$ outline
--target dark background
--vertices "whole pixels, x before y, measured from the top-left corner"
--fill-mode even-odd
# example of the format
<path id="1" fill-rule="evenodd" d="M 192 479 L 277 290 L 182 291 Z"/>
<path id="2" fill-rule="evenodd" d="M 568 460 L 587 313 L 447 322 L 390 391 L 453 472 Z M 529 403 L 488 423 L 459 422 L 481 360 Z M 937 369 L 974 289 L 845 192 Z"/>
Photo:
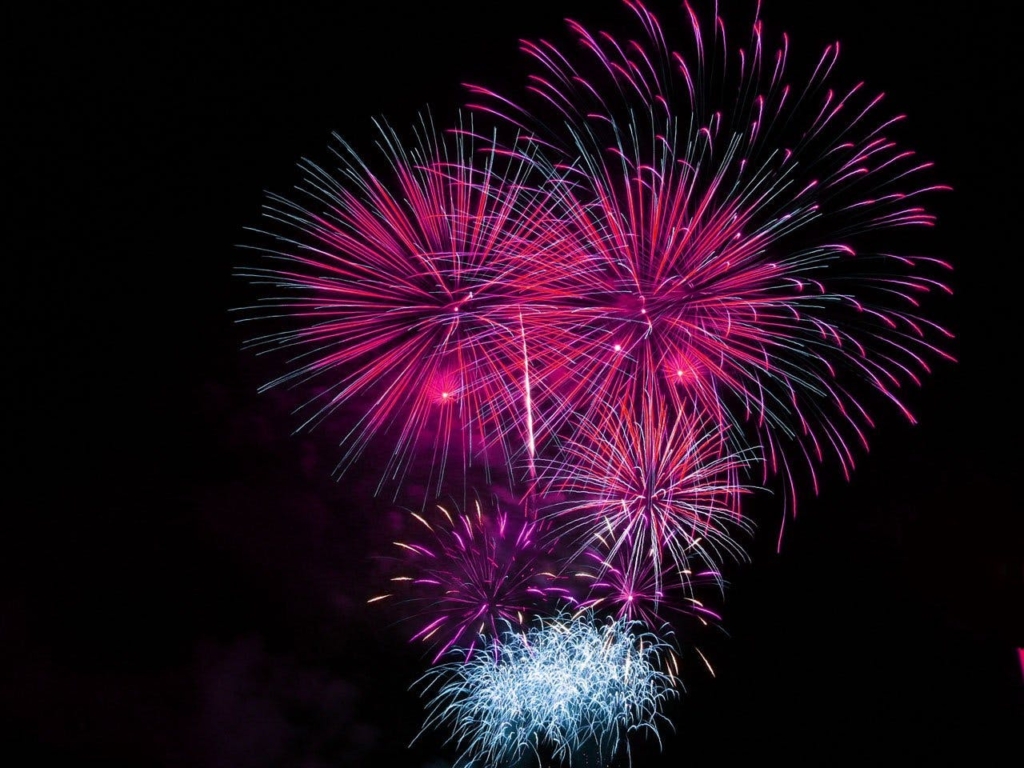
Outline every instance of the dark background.
<path id="1" fill-rule="evenodd" d="M 427 104 L 443 122 L 464 98 L 459 83 L 516 84 L 524 69 L 516 38 L 562 35 L 566 14 L 598 27 L 624 16 L 616 2 L 458 2 L 330 4 L 309 13 L 281 4 L 232 12 L 171 4 L 138 10 L 4 11 L 4 152 L 7 327 L 7 495 L 2 523 L 0 742 L 25 765 L 267 767 L 272 766 L 449 765 L 455 754 L 434 735 L 407 749 L 422 720 L 422 701 L 408 688 L 427 663 L 389 613 L 364 603 L 380 587 L 375 557 L 390 548 L 398 514 L 358 472 L 338 484 L 329 477 L 338 455 L 330 430 L 293 436 L 289 395 L 254 392 L 273 369 L 240 350 L 242 335 L 228 314 L 242 297 L 230 272 L 240 263 L 243 228 L 257 223 L 264 190 L 286 190 L 301 156 L 323 157 L 333 130 L 369 152 L 372 116 L 404 126 Z M 764 500 L 750 564 L 734 568 L 723 608 L 727 633 L 704 643 L 718 677 L 692 666 L 662 749 L 640 745 L 634 765 L 717 765 L 743 757 L 821 765 L 852 756 L 882 761 L 961 757 L 985 765 L 1023 731 L 1022 676 L 1015 649 L 1024 645 L 1024 527 L 1020 510 L 1020 365 L 1015 327 L 1019 261 L 1020 91 L 1012 18 L 997 5 L 866 0 L 839 5 L 775 0 L 763 8 L 769 33 L 790 32 L 792 60 L 806 63 L 835 38 L 843 43 L 839 82 L 862 78 L 910 117 L 901 134 L 956 190 L 933 201 L 939 218 L 935 254 L 955 263 L 955 299 L 940 318 L 956 330 L 958 365 L 941 365 L 911 398 L 919 426 L 885 415 L 850 484 L 830 477 L 820 498 L 806 500 L 776 554 L 777 509 Z M 732 34 L 748 24 L 750 3 L 722 3 Z M 652 3 L 669 25 L 675 5 Z"/>

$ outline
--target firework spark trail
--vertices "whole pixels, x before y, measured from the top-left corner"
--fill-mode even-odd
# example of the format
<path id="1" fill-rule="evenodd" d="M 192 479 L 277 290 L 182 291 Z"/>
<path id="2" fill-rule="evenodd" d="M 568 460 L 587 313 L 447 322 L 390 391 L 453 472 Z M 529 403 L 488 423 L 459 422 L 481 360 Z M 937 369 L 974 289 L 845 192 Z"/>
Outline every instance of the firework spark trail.
<path id="1" fill-rule="evenodd" d="M 519 329 L 529 285 L 517 272 L 528 265 L 520 232 L 540 205 L 541 194 L 526 185 L 527 168 L 520 159 L 479 150 L 482 139 L 468 126 L 441 133 L 422 117 L 413 149 L 405 149 L 397 132 L 379 123 L 379 145 L 390 175 L 380 176 L 348 145 L 338 138 L 340 169 L 334 173 L 305 161 L 295 200 L 273 194 L 265 209 L 266 228 L 255 233 L 274 244 L 255 247 L 270 265 L 245 269 L 240 274 L 273 295 L 246 309 L 242 319 L 283 324 L 287 327 L 254 338 L 249 345 L 261 352 L 289 353 L 288 371 L 263 388 L 312 383 L 320 388 L 300 409 L 307 414 L 300 429 L 320 422 L 344 408 L 359 413 L 344 440 L 339 473 L 350 467 L 376 434 L 395 434 L 395 446 L 380 483 L 403 479 L 411 459 L 430 444 L 438 494 L 443 484 L 445 464 L 460 461 L 463 474 L 475 459 L 497 453 L 496 465 L 508 465 L 532 442 L 531 425 L 524 425 L 523 342 Z"/>
<path id="2" fill-rule="evenodd" d="M 678 696 L 678 661 L 672 643 L 623 619 L 598 623 L 590 613 L 540 620 L 524 632 L 508 632 L 495 642 L 495 652 L 434 666 L 418 682 L 427 696 L 430 714 L 421 732 L 435 728 L 450 729 L 450 741 L 458 744 L 465 764 L 506 765 L 532 754 L 540 763 L 544 755 L 565 763 L 582 753 L 593 754 L 603 763 L 629 747 L 627 736 L 641 731 L 660 741 L 659 727 L 667 721 L 663 713 L 666 702 Z"/>
<path id="3" fill-rule="evenodd" d="M 893 253 L 880 236 L 895 228 L 931 226 L 935 218 L 917 200 L 946 187 L 928 182 L 930 166 L 887 136 L 903 118 L 881 114 L 882 95 L 868 95 L 862 82 L 840 91 L 832 85 L 840 46 L 828 46 L 801 88 L 790 85 L 788 36 L 773 52 L 766 44 L 762 21 L 755 18 L 748 46 L 732 46 L 717 10 L 709 28 L 689 5 L 684 6 L 691 37 L 683 52 L 670 47 L 659 20 L 638 2 L 624 2 L 640 23 L 641 37 L 625 39 L 569 21 L 577 46 L 567 51 L 547 41 L 523 41 L 522 48 L 536 66 L 521 102 L 482 86 L 468 86 L 476 101 L 470 106 L 540 137 L 523 145 L 553 179 L 553 212 L 543 229 L 548 308 L 543 322 L 562 331 L 561 358 L 541 378 L 560 394 L 563 414 L 590 413 L 642 382 L 670 402 L 695 400 L 733 425 L 734 447 L 764 446 L 763 478 L 782 475 L 786 506 L 796 509 L 796 469 L 805 467 L 816 492 L 818 466 L 831 457 L 848 477 L 873 425 L 866 400 L 879 394 L 913 421 L 900 389 L 919 384 L 936 359 L 953 360 L 943 346 L 952 335 L 925 315 L 921 303 L 930 294 L 950 293 L 941 276 L 950 266 L 938 259 Z"/>
<path id="4" fill-rule="evenodd" d="M 431 644 L 435 650 L 431 661 L 435 663 L 454 647 L 463 648 L 467 657 L 472 656 L 480 638 L 498 638 L 506 628 L 525 627 L 533 616 L 573 602 L 571 593 L 559 585 L 559 577 L 550 569 L 557 567 L 558 555 L 545 550 L 537 522 L 527 520 L 525 512 L 511 513 L 496 508 L 486 511 L 478 499 L 471 512 L 463 513 L 446 505 L 438 505 L 434 516 L 412 513 L 422 534 L 395 544 L 402 551 L 402 574 L 391 579 L 398 591 L 370 599 L 370 603 L 393 598 L 402 601 L 410 617 L 426 622 L 410 638 Z"/>

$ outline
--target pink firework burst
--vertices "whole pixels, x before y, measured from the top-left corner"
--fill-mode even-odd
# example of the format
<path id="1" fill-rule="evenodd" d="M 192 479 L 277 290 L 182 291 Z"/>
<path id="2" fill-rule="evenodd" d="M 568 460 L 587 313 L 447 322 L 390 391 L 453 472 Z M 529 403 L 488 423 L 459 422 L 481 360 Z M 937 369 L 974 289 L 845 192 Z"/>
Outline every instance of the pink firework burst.
<path id="1" fill-rule="evenodd" d="M 412 457 L 428 457 L 439 491 L 448 462 L 460 462 L 463 472 L 476 459 L 501 465 L 532 448 L 528 419 L 528 364 L 522 317 L 530 282 L 520 278 L 527 265 L 521 230 L 527 227 L 543 196 L 527 186 L 523 158 L 481 149 L 482 139 L 467 125 L 442 133 L 423 117 L 408 150 L 394 130 L 378 123 L 383 170 L 378 172 L 339 137 L 335 151 L 339 167 L 331 172 L 308 160 L 300 165 L 302 178 L 292 197 L 271 195 L 265 209 L 266 227 L 256 234 L 270 244 L 257 247 L 266 264 L 241 271 L 266 297 L 245 311 L 244 320 L 274 324 L 274 330 L 251 340 L 253 349 L 287 355 L 287 372 L 264 386 L 307 385 L 313 392 L 302 408 L 302 429 L 343 411 L 351 427 L 342 440 L 344 451 L 338 472 L 350 467 L 374 436 L 386 432 L 394 446 L 381 477 L 392 479 L 405 475 Z"/>
<path id="2" fill-rule="evenodd" d="M 548 512 L 554 534 L 564 542 L 575 542 L 579 553 L 595 547 L 607 562 L 632 578 L 650 578 L 653 597 L 664 590 L 663 575 L 667 572 L 678 578 L 699 571 L 717 572 L 724 559 L 743 559 L 744 552 L 734 535 L 748 533 L 749 525 L 740 512 L 740 498 L 751 489 L 738 483 L 752 458 L 731 452 L 722 426 L 707 414 L 671 409 L 664 401 L 644 391 L 636 400 L 623 398 L 615 405 L 606 404 L 595 410 L 596 419 L 576 419 L 574 436 L 565 443 L 559 459 L 546 463 L 540 479 L 544 494 L 554 500 Z"/>
<path id="3" fill-rule="evenodd" d="M 497 509 L 486 513 L 478 500 L 472 511 L 465 513 L 441 504 L 431 519 L 424 515 L 412 513 L 424 537 L 395 543 L 402 552 L 401 569 L 406 572 L 391 579 L 398 591 L 374 598 L 370 602 L 394 598 L 410 604 L 412 615 L 426 622 L 412 635 L 412 641 L 424 641 L 437 649 L 433 657 L 434 663 L 453 648 L 463 649 L 468 659 L 482 637 L 497 638 L 510 629 L 527 625 L 539 611 L 560 601 L 571 602 L 571 594 L 559 585 L 550 561 L 555 555 L 541 543 L 537 521 L 528 521 L 524 513 L 512 515 Z"/>
<path id="4" fill-rule="evenodd" d="M 943 280 L 949 265 L 933 257 L 896 252 L 893 231 L 930 227 L 935 220 L 920 200 L 946 187 L 929 181 L 931 165 L 890 137 L 904 117 L 883 112 L 883 98 L 858 83 L 843 88 L 833 85 L 840 46 L 830 44 L 804 77 L 790 78 L 788 36 L 771 49 L 759 17 L 742 45 L 732 42 L 716 12 L 704 20 L 685 4 L 687 39 L 673 48 L 659 20 L 639 2 L 625 0 L 639 24 L 639 36 L 627 38 L 568 22 L 577 46 L 566 50 L 546 41 L 522 43 L 535 68 L 522 101 L 473 85 L 474 106 L 538 136 L 528 151 L 553 179 L 550 218 L 539 235 L 545 256 L 546 326 L 562 338 L 539 375 L 568 413 L 615 412 L 605 407 L 647 386 L 677 409 L 690 401 L 730 426 L 737 451 L 747 445 L 764 447 L 764 476 L 782 475 L 788 506 L 795 504 L 794 468 L 805 466 L 817 491 L 817 467 L 831 456 L 848 478 L 859 446 L 867 449 L 871 399 L 888 401 L 913 421 L 902 389 L 919 385 L 936 360 L 953 360 L 945 346 L 952 335 L 923 311 L 926 299 L 951 292 Z"/>

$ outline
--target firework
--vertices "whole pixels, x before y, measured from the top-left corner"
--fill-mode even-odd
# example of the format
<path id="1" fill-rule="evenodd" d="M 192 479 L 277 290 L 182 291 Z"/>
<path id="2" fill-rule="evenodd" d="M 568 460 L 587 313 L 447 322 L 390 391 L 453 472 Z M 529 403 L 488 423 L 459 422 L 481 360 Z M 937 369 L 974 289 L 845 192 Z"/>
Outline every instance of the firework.
<path id="1" fill-rule="evenodd" d="M 393 445 L 380 481 L 403 478 L 413 457 L 427 456 L 440 493 L 447 464 L 454 463 L 465 473 L 474 460 L 502 465 L 531 448 L 527 343 L 523 333 L 524 282 L 519 273 L 528 262 L 519 230 L 530 220 L 541 196 L 527 187 L 522 159 L 478 150 L 485 140 L 473 133 L 471 123 L 442 133 L 424 116 L 417 127 L 413 147 L 407 149 L 394 129 L 378 122 L 383 171 L 379 173 L 339 136 L 334 151 L 339 167 L 331 172 L 308 160 L 300 165 L 302 179 L 291 197 L 272 194 L 265 207 L 266 227 L 255 231 L 264 264 L 239 271 L 261 291 L 262 301 L 244 310 L 242 320 L 276 324 L 273 330 L 250 340 L 252 349 L 286 355 L 286 372 L 263 387 L 305 386 L 311 393 L 301 408 L 301 430 L 337 414 L 341 423 L 350 423 L 338 472 L 348 469 L 375 435 L 387 434 Z"/>
<path id="2" fill-rule="evenodd" d="M 750 525 L 740 511 L 740 498 L 751 490 L 736 479 L 745 471 L 749 459 L 728 452 L 728 443 L 719 424 L 707 415 L 672 411 L 665 402 L 646 392 L 635 402 L 624 399 L 594 420 L 578 420 L 573 438 L 565 444 L 561 456 L 543 467 L 542 488 L 556 499 L 548 511 L 557 538 L 564 542 L 575 542 L 581 550 L 597 547 L 606 554 L 601 559 L 615 562 L 634 578 L 642 573 L 651 576 L 656 593 L 662 590 L 662 574 L 669 568 L 680 580 L 695 572 L 718 573 L 723 560 L 742 560 L 745 552 L 735 536 L 748 533 Z"/>
<path id="3" fill-rule="evenodd" d="M 658 739 L 665 703 L 677 695 L 678 661 L 670 641 L 637 628 L 635 623 L 620 619 L 599 624 L 588 613 L 538 621 L 525 632 L 509 631 L 497 642 L 494 654 L 479 654 L 467 663 L 459 660 L 434 667 L 419 681 L 431 697 L 424 729 L 448 727 L 467 764 L 501 765 L 535 756 L 540 765 L 544 756 L 564 762 L 584 752 L 605 761 L 628 746 L 627 736 L 641 731 Z"/>
<path id="4" fill-rule="evenodd" d="M 402 574 L 391 578 L 396 592 L 372 598 L 370 603 L 392 598 L 403 600 L 410 615 L 426 622 L 412 635 L 412 641 L 425 641 L 437 649 L 431 661 L 436 662 L 453 647 L 460 647 L 468 657 L 472 655 L 480 638 L 498 638 L 507 627 L 523 628 L 537 612 L 551 607 L 560 600 L 571 601 L 571 595 L 561 587 L 548 562 L 554 558 L 541 546 L 537 522 L 528 521 L 522 513 L 510 515 L 498 509 L 486 513 L 478 500 L 470 513 L 461 513 L 449 505 L 438 505 L 432 519 L 418 513 L 411 513 L 422 535 L 395 545 L 400 549 Z"/>
<path id="5" fill-rule="evenodd" d="M 772 50 L 760 19 L 755 17 L 748 42 L 737 46 L 715 11 L 703 19 L 685 4 L 687 38 L 674 47 L 657 18 L 637 1 L 625 0 L 639 26 L 637 38 L 627 38 L 568 22 L 577 46 L 566 50 L 546 41 L 522 43 L 534 69 L 521 100 L 474 85 L 475 107 L 536 135 L 545 152 L 530 157 L 563 181 L 553 186 L 551 219 L 543 231 L 547 292 L 554 297 L 544 322 L 560 330 L 562 359 L 541 377 L 560 391 L 567 411 L 588 413 L 643 386 L 671 404 L 693 402 L 735 428 L 729 434 L 739 452 L 747 445 L 764 447 L 764 476 L 782 474 L 788 506 L 795 502 L 794 468 L 805 466 L 817 491 L 817 466 L 832 456 L 849 477 L 859 446 L 866 449 L 873 422 L 867 407 L 879 395 L 913 420 L 900 389 L 919 384 L 936 359 L 952 359 L 942 347 L 951 335 L 922 311 L 928 295 L 949 293 L 942 276 L 950 265 L 932 257 L 895 253 L 890 230 L 931 226 L 934 219 L 919 200 L 947 187 L 929 181 L 931 166 L 891 138 L 903 116 L 884 113 L 882 94 L 873 95 L 859 82 L 845 89 L 834 84 L 839 45 L 828 46 L 806 76 L 792 78 L 788 36 Z"/>
<path id="6" fill-rule="evenodd" d="M 276 327 L 252 340 L 253 349 L 286 355 L 287 371 L 264 387 L 299 386 L 311 391 L 301 410 L 303 428 L 336 416 L 347 425 L 339 471 L 345 471 L 375 439 L 393 448 L 381 463 L 381 481 L 403 482 L 415 457 L 429 462 L 427 486 L 439 496 L 448 475 L 466 482 L 476 466 L 501 466 L 517 499 L 512 511 L 444 506 L 411 514 L 418 533 L 397 544 L 401 573 L 381 600 L 400 602 L 419 623 L 411 639 L 430 644 L 433 666 L 419 682 L 431 697 L 423 731 L 447 728 L 466 765 L 614 758 L 638 731 L 658 737 L 665 703 L 679 690 L 678 663 L 669 628 L 682 617 L 710 625 L 721 618 L 701 598 L 705 586 L 724 591 L 724 564 L 745 559 L 743 542 L 755 526 L 740 507 L 746 495 L 774 481 L 782 486 L 783 522 L 802 491 L 801 473 L 817 493 L 820 467 L 831 462 L 848 478 L 875 425 L 871 412 L 881 403 L 914 420 L 905 393 L 944 359 L 950 333 L 930 318 L 926 305 L 947 292 L 947 263 L 902 246 L 935 220 L 921 202 L 946 187 L 931 180 L 931 166 L 893 138 L 902 120 L 862 84 L 838 85 L 838 45 L 830 45 L 795 76 L 786 34 L 772 44 L 758 15 L 739 45 L 715 11 L 704 16 L 684 3 L 683 40 L 672 41 L 658 19 L 636 0 L 624 0 L 639 34 L 594 32 L 570 20 L 573 49 L 542 41 L 522 43 L 533 69 L 522 97 L 473 86 L 468 122 L 441 133 L 423 118 L 409 150 L 394 130 L 380 123 L 381 171 L 338 138 L 336 172 L 305 161 L 294 197 L 272 195 L 266 207 L 264 265 L 241 273 L 270 296 L 244 315 Z M 472 126 L 498 120 L 489 136 Z"/>

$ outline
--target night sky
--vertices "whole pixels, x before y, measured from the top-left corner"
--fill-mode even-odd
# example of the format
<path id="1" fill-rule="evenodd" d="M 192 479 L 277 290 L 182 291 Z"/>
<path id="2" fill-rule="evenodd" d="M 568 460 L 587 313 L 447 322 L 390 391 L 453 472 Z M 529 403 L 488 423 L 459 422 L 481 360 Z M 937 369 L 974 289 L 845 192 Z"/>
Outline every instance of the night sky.
<path id="1" fill-rule="evenodd" d="M 365 601 L 383 588 L 381 561 L 407 518 L 389 498 L 374 497 L 374 454 L 339 482 L 332 478 L 340 426 L 294 435 L 296 393 L 255 391 L 279 370 L 242 349 L 244 334 L 228 312 L 247 298 L 232 270 L 244 263 L 245 228 L 257 225 L 265 191 L 287 191 L 301 156 L 325 157 L 333 130 L 369 154 L 374 116 L 404 128 L 427 105 L 443 123 L 465 99 L 460 83 L 517 84 L 527 68 L 516 39 L 547 36 L 565 43 L 564 16 L 598 27 L 623 17 L 616 1 L 453 2 L 326 4 L 314 14 L 281 3 L 234 13 L 142 4 L 139 10 L 5 11 L 3 123 L 14 132 L 4 151 L 7 288 L 7 492 L 0 559 L 0 742 L 25 765 L 251 768 L 402 765 L 418 768 L 450 766 L 456 754 L 437 733 L 408 748 L 423 719 L 423 702 L 410 687 L 429 661 L 395 613 Z M 747 759 L 821 765 L 848 758 L 916 763 L 956 754 L 982 766 L 1024 731 L 1024 686 L 1016 648 L 1024 646 L 1024 518 L 1020 513 L 1020 385 L 1018 342 L 1020 123 L 1016 26 L 998 5 L 869 0 L 840 4 L 771 0 L 763 5 L 769 33 L 789 32 L 792 58 L 805 62 L 836 38 L 843 44 L 840 82 L 862 78 L 909 119 L 900 134 L 955 190 L 931 200 L 939 221 L 932 251 L 955 264 L 953 300 L 939 305 L 940 319 L 956 331 L 958 364 L 941 364 L 909 400 L 920 422 L 915 427 L 885 409 L 850 484 L 826 472 L 821 496 L 806 499 L 776 553 L 777 506 L 770 496 L 750 506 L 759 524 L 747 564 L 732 567 L 722 607 L 725 631 L 702 641 L 717 674 L 692 666 L 662 745 L 638 743 L 633 765 L 703 766 Z M 750 2 L 722 3 L 732 31 L 748 24 Z M 671 24 L 674 4 L 658 2 L 662 23 Z"/>

